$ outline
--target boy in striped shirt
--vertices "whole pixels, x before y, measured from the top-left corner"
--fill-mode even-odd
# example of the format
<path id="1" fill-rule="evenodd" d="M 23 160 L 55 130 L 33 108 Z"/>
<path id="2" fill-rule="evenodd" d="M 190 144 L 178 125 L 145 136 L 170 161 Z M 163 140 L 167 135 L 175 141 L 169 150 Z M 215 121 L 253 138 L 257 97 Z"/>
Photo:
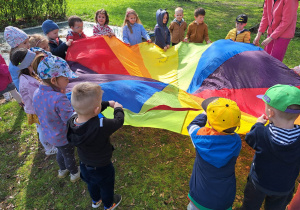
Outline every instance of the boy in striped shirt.
<path id="1" fill-rule="evenodd" d="M 268 89 L 262 99 L 265 103 L 265 109 L 266 115 L 263 115 L 257 119 L 257 123 L 252 127 L 250 132 L 245 137 L 246 142 L 256 151 L 253 160 L 244 193 L 244 199 L 242 209 L 259 209 L 265 199 L 265 209 L 280 209 L 284 210 L 292 198 L 295 186 L 295 181 L 299 174 L 300 164 L 300 127 L 294 123 L 300 114 L 300 90 L 296 87 L 288 85 L 282 85 L 278 84 Z M 264 126 L 268 119 L 270 124 Z"/>

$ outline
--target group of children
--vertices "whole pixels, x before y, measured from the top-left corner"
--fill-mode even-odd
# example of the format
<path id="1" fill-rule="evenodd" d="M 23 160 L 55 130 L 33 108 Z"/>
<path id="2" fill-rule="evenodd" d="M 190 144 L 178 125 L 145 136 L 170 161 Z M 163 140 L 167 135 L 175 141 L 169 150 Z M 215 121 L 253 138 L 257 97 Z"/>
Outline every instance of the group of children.
<path id="1" fill-rule="evenodd" d="M 29 124 L 36 124 L 40 140 L 45 150 L 46 155 L 56 154 L 56 159 L 59 166 L 58 177 L 63 178 L 70 174 L 70 181 L 75 182 L 81 178 L 87 183 L 89 192 L 92 199 L 92 207 L 97 208 L 103 203 L 105 209 L 114 209 L 118 206 L 122 199 L 121 195 L 114 194 L 115 170 L 111 161 L 112 153 L 114 149 L 110 142 L 110 135 L 120 128 L 124 122 L 124 114 L 122 105 L 114 101 L 102 101 L 103 92 L 99 85 L 88 82 L 77 84 L 72 90 L 71 101 L 67 98 L 65 91 L 70 79 L 77 77 L 69 67 L 65 59 L 66 51 L 73 41 L 87 37 L 83 31 L 83 22 L 78 16 L 70 16 L 69 21 L 70 30 L 66 38 L 67 42 L 62 42 L 58 36 L 59 25 L 48 19 L 42 24 L 42 28 L 47 38 L 39 35 L 28 37 L 26 33 L 15 27 L 6 27 L 4 36 L 11 48 L 9 70 L 13 80 L 6 79 L 13 87 L 7 85 L 7 90 L 17 88 L 20 93 Z M 300 126 L 293 124 L 300 114 L 300 89 L 287 85 L 276 85 L 268 89 L 262 99 L 266 105 L 265 114 L 258 118 L 257 122 L 246 136 L 245 140 L 256 151 L 246 185 L 242 209 L 259 209 L 265 199 L 265 209 L 284 209 L 292 199 L 296 179 L 299 174 L 300 164 Z M 241 113 L 235 102 L 224 98 L 213 97 L 205 100 L 202 104 L 204 112 L 195 118 L 187 128 L 196 149 L 196 157 L 190 181 L 190 190 L 188 196 L 190 202 L 187 208 L 191 210 L 196 209 L 231 209 L 236 194 L 235 163 L 241 149 L 241 139 L 235 132 L 240 125 Z M 210 44 L 207 27 L 204 22 L 205 12 L 203 8 L 196 9 L 194 14 L 195 20 L 188 27 L 183 18 L 183 8 L 176 8 L 174 18 L 168 29 L 167 25 L 170 14 L 165 10 L 159 9 L 156 13 L 157 23 L 155 27 L 155 44 L 165 50 L 181 41 L 201 43 L 205 41 Z M 136 12 L 132 9 L 127 9 L 123 27 L 123 41 L 128 45 L 134 45 L 142 42 L 142 37 L 151 43 L 151 39 L 142 25 Z M 236 17 L 236 28 L 230 31 L 226 38 L 238 41 L 250 43 L 250 32 L 244 29 L 247 23 L 247 16 L 243 14 Z M 96 12 L 95 18 L 96 24 L 93 30 L 94 36 L 103 35 L 114 36 L 113 31 L 108 27 L 109 19 L 106 10 L 102 9 Z M 107 119 L 100 113 L 108 107 L 114 108 L 114 119 Z M 81 166 L 77 166 L 74 156 L 74 147 L 76 146 Z M 187 28 L 187 36 L 184 35 Z M 204 127 L 208 123 L 209 127 Z M 269 124 L 265 126 L 268 120 Z"/>

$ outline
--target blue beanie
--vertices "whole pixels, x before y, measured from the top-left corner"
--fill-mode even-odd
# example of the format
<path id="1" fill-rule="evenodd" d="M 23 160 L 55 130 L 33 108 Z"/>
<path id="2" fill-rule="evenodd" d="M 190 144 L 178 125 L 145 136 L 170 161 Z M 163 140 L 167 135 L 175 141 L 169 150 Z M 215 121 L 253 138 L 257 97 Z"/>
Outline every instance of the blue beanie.
<path id="1" fill-rule="evenodd" d="M 42 25 L 42 29 L 45 35 L 46 35 L 50 32 L 54 30 L 59 29 L 58 25 L 54 22 L 53 21 L 48 19 L 49 20 L 44 21 Z"/>

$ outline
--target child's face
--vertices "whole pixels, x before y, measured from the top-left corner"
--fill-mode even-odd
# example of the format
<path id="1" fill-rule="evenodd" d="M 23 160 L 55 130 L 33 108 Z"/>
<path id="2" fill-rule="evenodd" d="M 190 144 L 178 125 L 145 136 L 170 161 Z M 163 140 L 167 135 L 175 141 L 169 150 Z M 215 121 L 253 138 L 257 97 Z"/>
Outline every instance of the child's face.
<path id="1" fill-rule="evenodd" d="M 51 38 L 49 39 L 54 39 L 58 38 L 58 33 L 59 29 L 57 29 L 50 31 L 47 35 L 47 37 Z"/>
<path id="2" fill-rule="evenodd" d="M 166 13 L 163 18 L 163 24 L 166 24 L 168 19 L 168 15 Z"/>
<path id="3" fill-rule="evenodd" d="M 174 18 L 175 16 L 176 20 L 180 22 L 182 20 L 183 16 L 183 12 L 182 11 L 179 11 L 175 12 Z"/>
<path id="4" fill-rule="evenodd" d="M 194 15 L 194 17 L 196 21 L 196 22 L 200 24 L 204 22 L 204 17 L 206 17 L 202 15 L 198 15 L 196 18 Z"/>
<path id="5" fill-rule="evenodd" d="M 248 23 L 242 23 L 236 22 L 236 28 L 238 31 L 242 31 L 246 25 Z"/>
<path id="6" fill-rule="evenodd" d="M 16 47 L 18 48 L 22 48 L 29 49 L 30 47 L 29 38 L 27 39 L 23 42 Z"/>
<path id="7" fill-rule="evenodd" d="M 71 28 L 73 32 L 81 34 L 83 30 L 83 22 L 75 22 L 73 27 L 72 25 Z"/>
<path id="8" fill-rule="evenodd" d="M 53 84 L 56 86 L 60 89 L 64 91 L 65 90 L 67 85 L 69 84 L 69 80 L 68 78 L 63 76 L 60 76 L 56 78 L 56 84 Z"/>
<path id="9" fill-rule="evenodd" d="M 129 14 L 127 17 L 127 19 L 130 23 L 130 24 L 134 25 L 132 24 L 136 23 L 136 18 L 137 20 L 136 15 L 132 14 Z"/>
<path id="10" fill-rule="evenodd" d="M 105 14 L 100 14 L 102 13 L 98 14 L 97 19 L 98 23 L 102 26 L 104 25 L 106 21 L 106 17 Z"/>
<path id="11" fill-rule="evenodd" d="M 50 48 L 47 40 L 43 41 L 36 46 L 39 47 L 45 50 L 45 51 L 49 51 L 50 53 Z"/>

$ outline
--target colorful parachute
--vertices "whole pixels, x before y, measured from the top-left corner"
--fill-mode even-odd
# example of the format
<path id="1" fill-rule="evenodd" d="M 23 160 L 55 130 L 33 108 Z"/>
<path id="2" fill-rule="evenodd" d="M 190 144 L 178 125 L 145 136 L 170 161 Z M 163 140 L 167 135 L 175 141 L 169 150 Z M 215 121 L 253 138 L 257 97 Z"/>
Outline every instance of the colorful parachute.
<path id="1" fill-rule="evenodd" d="M 92 37 L 74 42 L 68 50 L 67 59 L 72 70 L 78 74 L 79 78 L 71 80 L 68 91 L 76 84 L 83 81 L 90 81 L 100 84 L 104 91 L 103 100 L 116 100 L 125 107 L 125 124 L 140 127 L 151 127 L 160 128 L 187 135 L 186 126 L 202 111 L 201 102 L 208 97 L 219 96 L 229 98 L 237 102 L 242 112 L 241 127 L 237 133 L 243 134 L 249 131 L 252 125 L 256 122 L 256 118 L 264 112 L 264 103 L 255 96 L 263 94 L 271 86 L 278 84 L 289 84 L 300 87 L 300 77 L 278 60 L 270 56 L 260 48 L 251 44 L 239 43 L 228 40 L 220 40 L 208 45 L 189 43 L 180 43 L 166 52 L 153 44 L 143 43 L 129 47 L 114 37 Z M 103 113 L 108 117 L 112 117 L 112 110 L 108 110 Z M 297 123 L 300 123 L 299 117 Z"/>

